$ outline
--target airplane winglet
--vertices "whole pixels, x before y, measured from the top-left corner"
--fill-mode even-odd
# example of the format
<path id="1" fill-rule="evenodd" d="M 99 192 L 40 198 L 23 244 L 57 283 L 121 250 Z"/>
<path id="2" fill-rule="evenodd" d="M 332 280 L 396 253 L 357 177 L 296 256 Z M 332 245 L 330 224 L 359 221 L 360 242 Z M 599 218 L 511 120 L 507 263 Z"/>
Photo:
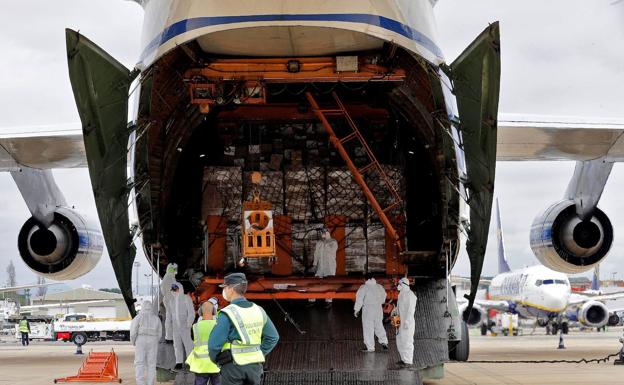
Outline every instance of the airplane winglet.
<path id="1" fill-rule="evenodd" d="M 498 198 L 496 200 L 497 224 L 498 251 L 498 274 L 503 273 L 511 271 L 505 254 L 504 243 L 501 218 Z"/>

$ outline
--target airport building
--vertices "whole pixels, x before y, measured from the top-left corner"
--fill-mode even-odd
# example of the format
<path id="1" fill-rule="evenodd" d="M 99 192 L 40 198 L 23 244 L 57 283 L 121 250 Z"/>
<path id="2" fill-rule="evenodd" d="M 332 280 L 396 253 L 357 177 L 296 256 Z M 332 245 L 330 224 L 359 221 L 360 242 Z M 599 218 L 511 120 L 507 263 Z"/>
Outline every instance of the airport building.
<path id="1" fill-rule="evenodd" d="M 61 314 L 84 313 L 92 314 L 94 318 L 129 318 L 130 316 L 122 295 L 120 294 L 102 291 L 90 288 L 83 287 L 61 292 L 41 296 L 33 297 L 31 305 L 46 305 L 57 304 L 59 305 L 35 311 L 32 315 L 46 315 L 55 316 Z M 69 305 L 65 303 L 82 302 L 81 304 Z M 92 301 L 103 301 L 101 302 L 90 302 Z"/>

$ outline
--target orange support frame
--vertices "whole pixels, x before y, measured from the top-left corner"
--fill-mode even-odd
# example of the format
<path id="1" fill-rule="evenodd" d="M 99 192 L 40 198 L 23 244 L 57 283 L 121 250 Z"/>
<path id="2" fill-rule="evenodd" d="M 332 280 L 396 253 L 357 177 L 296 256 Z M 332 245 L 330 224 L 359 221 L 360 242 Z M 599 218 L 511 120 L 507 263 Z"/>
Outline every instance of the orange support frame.
<path id="1" fill-rule="evenodd" d="M 338 247 L 336 255 L 336 276 L 342 276 L 346 275 L 346 233 L 345 229 L 346 221 L 346 216 L 335 215 L 333 216 L 326 216 L 324 220 L 325 221 L 325 225 L 330 232 L 331 237 L 335 239 L 338 243 Z"/>
<path id="2" fill-rule="evenodd" d="M 217 272 L 221 272 L 224 270 L 225 262 L 226 240 L 227 226 L 228 221 L 226 216 L 208 215 L 206 219 L 206 222 L 208 234 L 208 261 L 207 266 L 210 271 Z"/>
<path id="3" fill-rule="evenodd" d="M 367 63 L 366 58 L 360 58 L 357 71 L 349 71 L 337 72 L 336 57 L 309 57 L 307 58 L 256 58 L 234 59 L 218 59 L 210 61 L 206 66 L 188 70 L 185 74 L 185 78 L 191 81 L 202 78 L 215 81 L 262 81 L 266 83 L 309 82 L 347 82 L 390 81 L 399 82 L 404 80 L 407 74 L 401 69 L 392 69 L 388 67 Z"/>
<path id="4" fill-rule="evenodd" d="M 276 239 L 276 260 L 272 267 L 272 273 L 276 275 L 287 276 L 292 274 L 292 221 L 290 217 L 285 215 L 274 215 L 274 224 Z"/>

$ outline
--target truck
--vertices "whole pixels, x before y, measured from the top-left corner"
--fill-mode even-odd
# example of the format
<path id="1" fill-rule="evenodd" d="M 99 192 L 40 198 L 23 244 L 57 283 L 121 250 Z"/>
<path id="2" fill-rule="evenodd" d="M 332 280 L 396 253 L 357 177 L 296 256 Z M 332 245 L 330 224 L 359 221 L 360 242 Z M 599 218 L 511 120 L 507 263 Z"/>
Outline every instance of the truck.
<path id="1" fill-rule="evenodd" d="M 27 319 L 29 322 L 30 327 L 29 340 L 39 339 L 40 340 L 49 340 L 53 339 L 54 318 L 50 316 L 28 316 Z M 21 334 L 19 331 L 19 323 L 21 319 L 19 316 L 13 316 L 8 319 L 14 325 L 15 339 L 21 339 Z"/>
<path id="2" fill-rule="evenodd" d="M 90 314 L 69 314 L 54 323 L 54 331 L 55 339 L 61 341 L 70 341 L 77 345 L 83 345 L 88 341 L 103 341 L 107 340 L 122 341 L 129 341 L 130 333 L 131 320 L 105 319 L 95 318 Z"/>

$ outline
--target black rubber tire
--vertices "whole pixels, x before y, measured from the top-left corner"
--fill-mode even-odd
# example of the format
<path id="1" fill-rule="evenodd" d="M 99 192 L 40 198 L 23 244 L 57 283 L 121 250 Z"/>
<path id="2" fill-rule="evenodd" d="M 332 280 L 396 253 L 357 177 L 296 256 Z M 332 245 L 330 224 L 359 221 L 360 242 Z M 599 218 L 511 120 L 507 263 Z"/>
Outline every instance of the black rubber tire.
<path id="1" fill-rule="evenodd" d="M 72 334 L 71 339 L 71 340 L 74 344 L 78 346 L 82 346 L 86 343 L 88 339 L 86 334 L 83 332 L 77 332 Z"/>
<path id="2" fill-rule="evenodd" d="M 552 327 L 552 335 L 557 335 L 559 330 L 559 326 L 557 324 L 553 324 Z"/>
<path id="3" fill-rule="evenodd" d="M 464 322 L 462 322 L 462 333 L 461 340 L 457 344 L 453 352 L 453 357 L 449 357 L 456 361 L 463 362 L 467 361 L 469 357 L 470 344 L 469 341 L 469 330 L 467 324 Z M 451 354 L 448 355 L 451 356 Z"/>
<path id="4" fill-rule="evenodd" d="M 482 324 L 480 330 L 481 328 L 481 335 L 483 336 L 487 335 L 488 327 L 487 328 L 486 324 Z"/>

